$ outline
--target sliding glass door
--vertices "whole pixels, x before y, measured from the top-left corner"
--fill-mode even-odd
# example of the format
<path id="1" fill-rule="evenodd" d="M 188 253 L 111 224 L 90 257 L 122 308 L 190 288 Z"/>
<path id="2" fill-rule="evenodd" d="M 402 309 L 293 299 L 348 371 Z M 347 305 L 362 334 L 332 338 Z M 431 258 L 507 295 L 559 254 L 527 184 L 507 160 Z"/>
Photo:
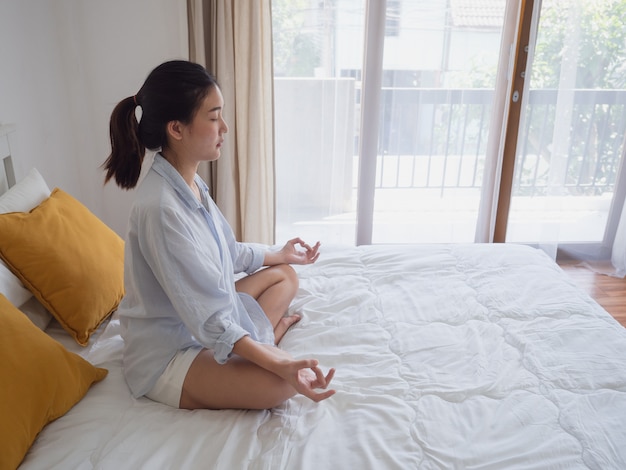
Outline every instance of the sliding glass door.
<path id="1" fill-rule="evenodd" d="M 498 61 L 505 1 L 467 2 L 420 0 L 390 0 L 370 3 L 369 19 L 365 0 L 273 0 L 273 13 L 275 72 L 275 115 L 277 194 L 277 237 L 280 241 L 296 235 L 338 243 L 355 243 L 357 224 L 367 243 L 470 242 L 474 240 Z M 366 78 L 362 65 L 378 61 Z M 375 83 L 373 93 L 364 88 L 364 83 Z M 361 114 L 363 105 L 372 111 Z"/>
<path id="2" fill-rule="evenodd" d="M 484 172 L 486 147 L 488 141 L 506 1 L 475 2 L 465 1 L 387 1 L 384 36 L 377 39 L 384 41 L 376 165 L 371 243 L 474 242 Z M 362 161 L 363 168 L 374 162 Z"/>
<path id="3" fill-rule="evenodd" d="M 290 0 L 272 0 L 274 63 L 276 191 L 276 225 L 277 243 L 299 235 L 310 241 L 320 240 L 326 243 L 354 244 L 356 221 L 356 179 L 359 163 L 358 152 L 362 64 L 365 11 L 365 0 L 334 0 L 330 1 Z"/>
<path id="4" fill-rule="evenodd" d="M 495 223 L 495 241 L 605 246 L 615 231 L 626 190 L 619 182 L 626 124 L 625 45 L 626 0 L 519 1 L 493 0 L 273 0 L 276 163 L 277 243 L 297 235 L 329 243 L 398 243 L 490 241 Z M 513 59 L 528 56 L 533 67 L 516 69 L 524 84 L 519 103 L 512 87 Z M 519 12 L 521 21 L 531 14 L 528 42 L 514 46 Z M 501 159 L 503 142 L 513 146 L 514 155 Z M 508 120 L 507 107 L 517 105 L 519 120 Z M 506 200 L 505 210 L 489 205 L 498 198 Z M 507 177 L 507 158 L 513 163 Z"/>
<path id="5" fill-rule="evenodd" d="M 622 209 L 624 195 L 620 189 L 626 125 L 626 35 L 623 20 L 626 16 L 626 2 L 613 0 L 581 1 L 544 0 L 535 3 L 533 41 L 534 47 L 530 59 L 529 79 L 518 140 L 511 206 L 507 222 L 506 241 L 540 244 L 555 252 L 558 247 L 577 257 L 604 257 L 611 244 Z"/>

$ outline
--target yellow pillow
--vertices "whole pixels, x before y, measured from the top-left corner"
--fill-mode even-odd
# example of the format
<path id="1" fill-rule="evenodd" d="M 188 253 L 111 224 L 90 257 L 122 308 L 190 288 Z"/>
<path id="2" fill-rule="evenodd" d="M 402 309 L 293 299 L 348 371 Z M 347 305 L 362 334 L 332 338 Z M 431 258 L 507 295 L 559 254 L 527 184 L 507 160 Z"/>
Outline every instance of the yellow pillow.
<path id="1" fill-rule="evenodd" d="M 0 294 L 0 384 L 0 415 L 3 423 L 0 427 L 0 468 L 17 468 L 38 434 L 45 425 L 63 415 L 79 401 L 83 398 L 92 384 L 101 380 L 107 375 L 107 370 L 95 367 L 79 356 L 68 351 L 59 343 L 48 336 L 33 324 L 29 319 Z"/>
<path id="2" fill-rule="evenodd" d="M 116 309 L 124 294 L 123 277 L 123 240 L 73 197 L 57 188 L 52 191 L 51 196 L 29 212 L 17 212 L 0 215 L 0 256 L 9 268 L 72 336 L 81 345 L 87 345 L 90 336 L 103 320 Z"/>

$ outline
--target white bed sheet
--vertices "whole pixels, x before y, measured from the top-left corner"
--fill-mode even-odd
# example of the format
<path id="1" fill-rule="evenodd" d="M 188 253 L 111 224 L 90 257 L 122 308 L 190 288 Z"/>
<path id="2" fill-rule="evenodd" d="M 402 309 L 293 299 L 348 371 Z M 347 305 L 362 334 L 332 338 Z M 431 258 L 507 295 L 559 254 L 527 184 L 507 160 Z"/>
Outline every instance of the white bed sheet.
<path id="1" fill-rule="evenodd" d="M 252 469 L 335 469 L 564 468 L 624 469 L 626 460 L 626 329 L 570 282 L 561 269 L 538 250 L 518 245 L 436 245 L 383 247 L 325 248 L 317 264 L 299 268 L 300 290 L 290 309 L 304 316 L 285 336 L 280 346 L 295 356 L 317 357 L 324 368 L 336 367 L 335 396 L 318 405 L 298 395 L 272 411 L 178 411 L 144 398 L 132 399 L 122 376 L 119 322 L 114 316 L 103 331 L 81 355 L 110 371 L 106 380 L 94 385 L 82 402 L 43 430 L 22 464 L 21 469 Z"/>

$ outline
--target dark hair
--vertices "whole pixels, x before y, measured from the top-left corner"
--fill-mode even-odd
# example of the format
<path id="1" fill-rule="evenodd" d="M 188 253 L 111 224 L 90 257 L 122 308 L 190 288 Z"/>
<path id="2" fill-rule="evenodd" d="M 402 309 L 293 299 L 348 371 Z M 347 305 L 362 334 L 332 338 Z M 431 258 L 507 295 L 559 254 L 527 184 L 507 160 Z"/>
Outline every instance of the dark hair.
<path id="1" fill-rule="evenodd" d="M 135 187 L 139 178 L 141 167 L 146 149 L 157 150 L 166 146 L 166 126 L 168 122 L 176 120 L 186 123 L 191 122 L 202 101 L 213 87 L 217 87 L 217 82 L 201 65 L 186 61 L 175 60 L 161 64 L 150 73 L 138 93 L 119 102 L 112 112 L 110 126 L 111 153 L 103 165 L 106 172 L 105 185 L 113 176 L 118 186 L 124 189 L 131 189 Z M 141 115 L 139 123 L 135 113 L 137 105 L 141 107 Z"/>

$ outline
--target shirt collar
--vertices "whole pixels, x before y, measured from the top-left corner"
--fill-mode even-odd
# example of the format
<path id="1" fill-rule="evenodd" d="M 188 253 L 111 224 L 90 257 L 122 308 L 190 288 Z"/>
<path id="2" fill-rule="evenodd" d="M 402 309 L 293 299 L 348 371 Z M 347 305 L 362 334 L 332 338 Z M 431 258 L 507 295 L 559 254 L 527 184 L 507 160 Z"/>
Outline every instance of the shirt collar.
<path id="1" fill-rule="evenodd" d="M 154 160 L 151 168 L 165 179 L 170 184 L 180 197 L 189 207 L 194 208 L 202 207 L 201 202 L 197 200 L 191 189 L 187 184 L 178 171 L 159 153 L 154 156 Z M 196 174 L 194 179 L 199 189 L 203 192 L 208 191 L 208 188 L 202 179 Z"/>

